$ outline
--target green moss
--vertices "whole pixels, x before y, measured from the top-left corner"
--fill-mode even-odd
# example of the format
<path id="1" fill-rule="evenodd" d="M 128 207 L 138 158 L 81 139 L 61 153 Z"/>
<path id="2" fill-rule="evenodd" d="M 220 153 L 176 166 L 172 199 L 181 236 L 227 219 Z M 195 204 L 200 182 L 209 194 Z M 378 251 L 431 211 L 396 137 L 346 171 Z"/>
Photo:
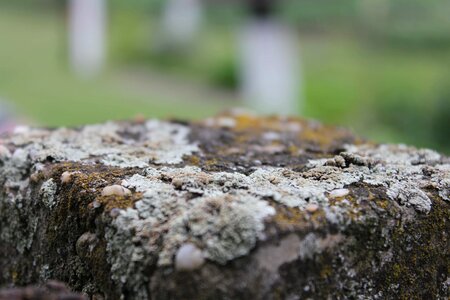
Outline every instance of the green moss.
<path id="1" fill-rule="evenodd" d="M 80 289 L 94 281 L 97 289 L 105 291 L 114 290 L 109 276 L 110 268 L 106 260 L 106 242 L 104 238 L 104 229 L 101 220 L 108 215 L 98 218 L 106 211 L 116 208 L 122 208 L 130 207 L 141 197 L 141 193 L 134 193 L 130 196 L 126 197 L 111 196 L 105 197 L 100 195 L 103 187 L 119 182 L 128 175 L 138 173 L 139 169 L 124 169 L 99 165 L 85 165 L 78 163 L 69 162 L 54 165 L 51 170 L 50 175 L 58 185 L 57 196 L 57 205 L 46 223 L 46 235 L 48 250 L 46 261 L 51 265 L 52 277 L 68 282 L 75 289 Z M 75 247 L 75 243 L 84 232 L 95 232 L 99 239 L 88 257 L 73 260 L 71 268 L 78 271 L 71 274 L 64 269 L 68 257 L 78 258 Z M 66 171 L 72 173 L 70 181 L 66 183 L 60 182 L 61 174 Z M 93 207 L 95 199 L 100 203 L 100 207 Z"/>
<path id="2" fill-rule="evenodd" d="M 450 258 L 450 253 L 448 237 L 448 232 L 450 232 L 450 205 L 438 197 L 433 197 L 433 207 L 430 213 L 426 216 L 417 216 L 414 223 L 404 224 L 399 224 L 393 229 L 391 245 L 392 245 L 393 261 L 391 264 L 387 264 L 381 273 L 385 275 L 379 277 L 379 286 L 382 287 L 386 294 L 393 294 L 391 286 L 399 286 L 394 293 L 401 299 L 405 299 L 434 298 L 442 292 L 438 282 L 443 282 L 449 276 Z"/>
<path id="3" fill-rule="evenodd" d="M 137 192 L 139 193 L 132 193 L 131 195 L 125 196 L 109 195 L 111 196 L 100 196 L 96 198 L 96 201 L 103 205 L 106 211 L 110 211 L 114 208 L 124 209 L 133 207 L 135 202 L 141 199 L 142 197 L 142 193 Z M 94 206 L 90 204 L 91 207 Z"/>

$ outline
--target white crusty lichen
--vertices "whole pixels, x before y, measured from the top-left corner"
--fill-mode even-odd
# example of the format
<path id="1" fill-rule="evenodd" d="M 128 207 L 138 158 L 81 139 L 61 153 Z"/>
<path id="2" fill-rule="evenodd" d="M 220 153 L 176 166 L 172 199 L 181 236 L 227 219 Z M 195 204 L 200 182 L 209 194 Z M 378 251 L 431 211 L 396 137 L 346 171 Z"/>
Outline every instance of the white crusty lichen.
<path id="1" fill-rule="evenodd" d="M 48 208 L 52 209 L 56 205 L 55 198 L 57 187 L 56 183 L 54 182 L 52 178 L 43 183 L 40 190 L 40 195 L 43 202 Z"/>
<path id="2" fill-rule="evenodd" d="M 21 222 L 23 215 L 28 213 L 31 199 L 30 179 L 26 176 L 29 171 L 37 168 L 29 158 L 29 153 L 21 148 L 17 148 L 11 153 L 6 152 L 0 158 L 0 181 L 2 185 L 2 193 L 0 193 L 0 212 L 6 212 L 0 215 L 0 240 L 9 242 L 14 244 L 19 253 L 23 253 L 32 246 L 34 235 L 38 226 L 38 218 L 29 218 L 25 227 Z M 40 200 L 40 196 L 39 198 L 35 200 Z"/>
<path id="3" fill-rule="evenodd" d="M 118 216 L 114 222 L 117 231 L 126 223 L 125 229 L 131 224 L 139 232 L 144 228 L 141 224 L 150 224 L 145 229 L 154 232 L 169 230 L 164 237 L 164 241 L 158 254 L 158 265 L 172 265 L 172 258 L 179 244 L 172 241 L 186 242 L 189 238 L 197 241 L 204 249 L 206 257 L 221 264 L 236 257 L 247 254 L 262 235 L 264 227 L 263 222 L 265 218 L 274 214 L 275 210 L 265 201 L 246 192 L 247 185 L 243 186 L 242 192 L 238 191 L 228 194 L 230 187 L 223 185 L 222 177 L 226 174 L 207 174 L 196 168 L 188 167 L 179 169 L 162 168 L 159 176 L 154 175 L 149 178 L 136 174 L 125 180 L 126 186 L 134 189 L 143 192 L 143 198 L 135 203 L 135 209 L 129 209 Z M 193 186 L 190 180 L 183 181 L 185 185 L 164 183 L 161 178 L 170 178 L 177 179 L 184 170 L 193 181 L 201 178 L 210 184 L 200 184 Z M 244 175 L 235 173 L 236 186 L 243 185 L 240 181 Z M 194 191 L 201 196 L 188 200 L 188 194 Z"/>
<path id="4" fill-rule="evenodd" d="M 446 164 L 437 165 L 431 169 L 432 175 L 432 183 L 434 187 L 438 189 L 440 197 L 444 200 L 449 201 L 450 201 L 450 163 Z"/>
<path id="5" fill-rule="evenodd" d="M 153 168 L 146 170 L 147 176 L 136 174 L 124 180 L 122 184 L 137 191 L 143 192 L 143 198 L 135 203 L 135 207 L 122 210 L 109 227 L 106 235 L 108 242 L 107 248 L 109 261 L 112 266 L 113 279 L 127 285 L 136 291 L 140 289 L 139 282 L 143 282 L 139 270 L 148 261 L 156 262 L 160 266 L 171 266 L 174 262 L 174 258 L 182 245 L 188 243 L 193 243 L 202 249 L 202 257 L 221 264 L 240 256 L 248 254 L 255 245 L 257 241 L 264 238 L 264 220 L 275 213 L 275 209 L 266 201 L 246 192 L 248 185 L 241 182 L 245 175 L 239 174 L 217 173 L 213 174 L 202 172 L 200 168 L 187 167 L 178 169 L 165 167 L 158 170 Z M 229 193 L 232 187 L 224 184 L 224 176 L 228 178 L 235 188 L 243 188 Z M 199 196 L 192 199 L 188 197 L 194 190 Z M 181 179 L 182 183 L 173 183 L 174 179 Z M 172 183 L 167 183 L 168 178 L 172 178 Z M 198 184 L 192 185 L 198 179 Z"/>
<path id="6" fill-rule="evenodd" d="M 250 180 L 248 185 L 250 192 L 264 198 L 268 197 L 289 207 L 297 207 L 303 209 L 309 204 L 313 203 L 315 204 L 326 205 L 328 201 L 327 193 L 337 189 L 341 189 L 345 186 L 362 180 L 362 173 L 356 172 L 344 172 L 336 167 L 319 165 L 301 173 L 282 168 L 264 167 L 259 168 L 247 178 Z"/>
<path id="7" fill-rule="evenodd" d="M 8 141 L 16 146 L 33 161 L 44 161 L 50 157 L 55 161 L 99 161 L 105 165 L 121 167 L 147 167 L 150 163 L 159 164 L 177 164 L 181 162 L 184 155 L 189 155 L 198 150 L 197 144 L 189 143 L 188 136 L 190 131 L 189 127 L 173 123 L 154 120 L 150 120 L 142 125 L 110 122 L 103 124 L 85 126 L 80 129 L 72 129 L 62 128 L 54 130 L 40 129 L 30 129 L 19 135 L 13 135 Z M 19 155 L 14 153 L 13 157 Z"/>
<path id="8" fill-rule="evenodd" d="M 380 186 L 386 188 L 387 196 L 403 205 L 414 207 L 418 212 L 427 213 L 431 210 L 432 202 L 424 189 L 432 182 L 438 190 L 441 197 L 445 200 L 448 192 L 448 164 L 442 162 L 443 157 L 436 152 L 428 149 L 418 149 L 401 145 L 363 145 L 359 146 L 348 145 L 346 151 L 331 159 L 323 159 L 310 162 L 311 169 L 306 172 L 320 177 L 321 184 L 327 184 L 330 178 L 335 183 L 335 176 L 348 179 L 344 184 L 362 182 L 370 186 Z M 431 179 L 427 178 L 430 171 L 433 175 Z M 321 176 L 325 173 L 326 177 Z"/>

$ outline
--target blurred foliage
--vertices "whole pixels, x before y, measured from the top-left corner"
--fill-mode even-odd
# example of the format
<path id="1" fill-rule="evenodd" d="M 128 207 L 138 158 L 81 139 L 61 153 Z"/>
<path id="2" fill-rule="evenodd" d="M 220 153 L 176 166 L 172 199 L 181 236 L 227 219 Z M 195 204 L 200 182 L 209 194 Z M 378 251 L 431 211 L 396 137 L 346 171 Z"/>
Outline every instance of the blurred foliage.
<path id="1" fill-rule="evenodd" d="M 280 8 L 278 16 L 297 30 L 300 42 L 303 67 L 305 103 L 303 114 L 326 122 L 346 125 L 377 140 L 411 143 L 419 146 L 436 147 L 450 154 L 450 17 L 450 0 L 292 0 Z M 122 89 L 116 80 L 117 70 L 126 67 L 146 68 L 192 80 L 201 81 L 224 89 L 236 89 L 237 83 L 236 32 L 243 21 L 244 10 L 237 5 L 208 5 L 205 25 L 194 47 L 187 52 L 158 51 L 159 32 L 158 17 L 165 0 L 111 0 L 109 37 L 110 65 L 104 77 L 93 83 L 79 81 L 59 66 L 64 59 L 64 16 L 62 12 L 64 0 L 0 0 L 0 36 L 5 40 L 0 49 L 0 95 L 12 100 L 26 113 L 46 125 L 69 125 L 103 120 L 109 118 L 127 118 L 138 112 L 153 116 L 202 117 L 227 106 L 213 101 L 200 101 L 197 107 L 180 99 L 174 103 Z M 70 111 L 66 115 L 59 111 Z M 40 76 L 43 69 L 46 75 Z"/>

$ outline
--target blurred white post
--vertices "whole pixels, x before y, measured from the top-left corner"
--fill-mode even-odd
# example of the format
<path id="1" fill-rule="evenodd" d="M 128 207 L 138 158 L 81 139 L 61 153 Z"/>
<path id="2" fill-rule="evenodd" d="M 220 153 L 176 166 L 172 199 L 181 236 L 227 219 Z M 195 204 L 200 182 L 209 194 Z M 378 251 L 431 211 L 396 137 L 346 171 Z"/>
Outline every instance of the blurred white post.
<path id="1" fill-rule="evenodd" d="M 301 84 L 299 60 L 299 53 L 295 36 L 288 28 L 279 23 L 271 17 L 252 18 L 242 30 L 239 38 L 241 91 L 246 106 L 262 113 L 271 114 L 296 115 L 300 113 L 302 99 L 301 98 Z"/>
<path id="2" fill-rule="evenodd" d="M 193 42 L 193 41 L 200 29 L 202 18 L 202 14 L 203 12 L 201 0 L 167 0 L 163 13 L 162 20 L 162 30 L 164 42 L 167 46 L 177 48 L 179 47 L 184 48 Z"/>
<path id="3" fill-rule="evenodd" d="M 106 0 L 69 0 L 69 53 L 70 64 L 75 73 L 82 77 L 91 78 L 98 74 L 102 69 L 105 61 L 106 27 Z"/>
<path id="4" fill-rule="evenodd" d="M 386 20 L 389 14 L 390 6 L 390 0 L 360 0 L 356 2 L 360 10 L 360 14 L 364 21 L 369 22 L 372 24 L 378 24 Z"/>

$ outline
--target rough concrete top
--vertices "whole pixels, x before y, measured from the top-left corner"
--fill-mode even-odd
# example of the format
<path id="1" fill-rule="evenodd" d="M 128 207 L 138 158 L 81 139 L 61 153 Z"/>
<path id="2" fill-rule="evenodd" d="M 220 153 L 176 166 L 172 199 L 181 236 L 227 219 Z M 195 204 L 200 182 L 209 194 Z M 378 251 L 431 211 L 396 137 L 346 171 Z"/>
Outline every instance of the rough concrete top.
<path id="1" fill-rule="evenodd" d="M 161 290 L 154 274 L 164 278 L 173 273 L 212 268 L 219 270 L 229 268 L 251 254 L 251 261 L 269 273 L 277 273 L 283 265 L 294 261 L 313 259 L 316 255 L 346 243 L 356 224 L 375 224 L 380 220 L 386 220 L 380 231 L 384 243 L 394 240 L 398 220 L 412 223 L 433 222 L 448 236 L 448 211 L 450 198 L 450 159 L 434 151 L 399 145 L 381 145 L 365 142 L 343 129 L 328 127 L 316 122 L 284 117 L 260 117 L 234 112 L 197 122 L 159 121 L 112 122 L 71 129 L 46 129 L 20 128 L 16 134 L 0 139 L 0 183 L 3 188 L 0 203 L 1 213 L 8 212 L 9 216 L 0 216 L 1 240 L 13 244 L 18 255 L 25 255 L 37 247 L 36 236 L 47 239 L 52 249 L 33 263 L 39 266 L 36 277 L 30 275 L 28 281 L 44 281 L 62 273 L 55 264 L 49 263 L 47 255 L 57 255 L 60 263 L 64 260 L 64 241 L 70 240 L 72 230 L 76 242 L 73 249 L 97 275 L 97 282 L 89 286 L 66 279 L 74 288 L 89 292 L 103 290 L 110 280 L 117 290 L 112 294 L 146 299 Z M 21 208 L 30 214 L 37 207 L 46 211 L 42 218 L 27 219 Z M 381 296 L 393 291 L 403 291 L 395 282 L 376 292 Z M 19 281 L 20 271 L 3 265 L 11 272 L 2 281 Z M 383 259 L 389 262 L 398 251 L 393 247 L 384 249 Z M 449 280 L 444 278 L 435 293 L 446 293 Z M 345 272 L 359 273 L 356 266 L 346 266 Z M 402 272 L 407 272 L 408 266 L 397 263 Z M 302 286 L 306 296 L 313 285 Z M 363 287 L 355 295 L 369 294 Z M 450 269 L 447 250 L 444 262 Z M 434 212 L 438 215 L 431 220 L 426 217 Z M 368 281 L 367 286 L 372 289 L 376 284 Z M 270 284 L 278 280 L 271 276 Z"/>

